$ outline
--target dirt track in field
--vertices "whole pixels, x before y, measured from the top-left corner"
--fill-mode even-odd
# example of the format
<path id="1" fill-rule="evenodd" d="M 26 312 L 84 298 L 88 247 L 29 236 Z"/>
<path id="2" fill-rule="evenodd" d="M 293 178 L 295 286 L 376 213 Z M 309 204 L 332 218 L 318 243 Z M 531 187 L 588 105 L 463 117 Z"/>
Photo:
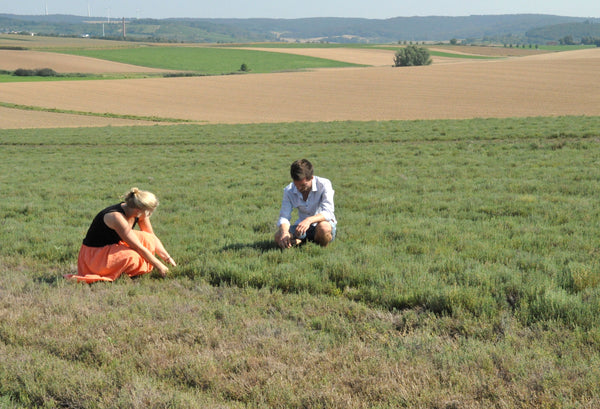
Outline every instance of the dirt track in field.
<path id="1" fill-rule="evenodd" d="M 600 86 L 597 81 L 600 70 L 600 48 L 556 53 L 551 53 L 495 60 L 435 59 L 430 67 L 391 68 L 393 52 L 377 50 L 313 49 L 311 55 L 364 64 L 369 62 L 370 67 L 319 70 L 307 72 L 183 78 L 155 78 L 130 80 L 74 81 L 0 84 L 0 102 L 39 107 L 89 112 L 177 118 L 207 123 L 242 123 L 303 121 L 449 119 L 453 118 L 582 115 L 600 115 Z M 0 112 L 0 128 L 123 125 L 131 121 L 75 115 L 56 114 L 3 108 Z M 74 70 L 66 67 L 64 72 L 92 72 L 82 69 Z M 0 69 L 5 69 L 4 60 L 0 54 Z M 100 63 L 95 59 L 96 70 Z"/>

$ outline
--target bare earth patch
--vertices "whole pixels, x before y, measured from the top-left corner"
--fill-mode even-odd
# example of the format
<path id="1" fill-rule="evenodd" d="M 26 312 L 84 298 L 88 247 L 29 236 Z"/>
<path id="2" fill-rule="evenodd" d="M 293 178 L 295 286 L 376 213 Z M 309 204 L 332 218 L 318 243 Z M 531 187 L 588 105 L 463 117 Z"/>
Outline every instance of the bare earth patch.
<path id="1" fill-rule="evenodd" d="M 433 51 L 438 51 L 455 54 L 475 55 L 493 57 L 519 57 L 533 55 L 552 53 L 552 51 L 532 48 L 502 47 L 478 46 L 452 45 L 436 45 L 427 48 Z"/>
<path id="2" fill-rule="evenodd" d="M 254 47 L 250 48 L 239 47 L 242 49 L 257 50 L 269 52 L 278 52 L 333 60 L 356 64 L 375 66 L 393 66 L 394 58 L 395 51 L 376 49 L 337 48 L 258 48 Z"/>
<path id="3" fill-rule="evenodd" d="M 15 104 L 89 112 L 177 118 L 210 123 L 244 123 L 308 121 L 450 119 L 485 117 L 514 117 L 580 115 L 600 116 L 600 86 L 597 80 L 600 69 L 600 49 L 590 49 L 497 60 L 464 60 L 456 64 L 438 64 L 422 67 L 395 68 L 390 66 L 320 70 L 309 72 L 182 78 L 158 78 L 126 80 L 20 83 L 0 83 L 0 101 Z M 54 123 L 27 119 L 31 113 L 18 120 L 9 121 L 3 111 L 0 117 L 0 128 L 55 127 Z M 82 127 L 87 117 L 82 116 Z"/>
<path id="4" fill-rule="evenodd" d="M 0 50 L 0 69 L 4 70 L 13 71 L 20 68 L 27 69 L 33 69 L 50 68 L 59 73 L 88 73 L 92 74 L 113 73 L 158 73 L 165 72 L 165 70 L 143 67 L 87 57 L 56 53 L 52 52 L 34 51 L 6 50 Z"/>
<path id="5" fill-rule="evenodd" d="M 397 50 L 386 50 L 374 48 L 301 48 L 263 48 L 249 47 L 244 49 L 286 53 L 328 59 L 345 62 L 370 66 L 392 66 L 394 62 L 394 57 Z M 457 46 L 439 46 L 435 47 L 427 47 L 432 51 L 437 51 L 451 54 L 468 55 L 491 57 L 507 57 L 537 55 L 549 53 L 549 51 L 540 50 L 497 47 Z M 464 62 L 464 60 L 456 58 L 432 56 L 433 63 Z M 398 46 L 399 50 L 403 46 Z"/>

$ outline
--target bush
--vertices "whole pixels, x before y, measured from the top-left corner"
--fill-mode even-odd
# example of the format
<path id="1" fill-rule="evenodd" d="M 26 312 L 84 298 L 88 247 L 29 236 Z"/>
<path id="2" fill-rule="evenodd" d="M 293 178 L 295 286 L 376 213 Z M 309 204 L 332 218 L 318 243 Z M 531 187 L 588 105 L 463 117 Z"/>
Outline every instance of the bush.
<path id="1" fill-rule="evenodd" d="M 52 69 L 50 68 L 34 69 L 36 70 L 19 68 L 18 69 L 14 71 L 14 75 L 17 76 L 32 76 L 51 77 L 55 77 L 59 74 Z"/>
<path id="2" fill-rule="evenodd" d="M 37 76 L 46 77 L 54 77 L 58 75 L 53 69 L 49 68 L 43 68 L 35 71 L 35 75 Z"/>
<path id="3" fill-rule="evenodd" d="M 395 55 L 394 62 L 394 66 L 398 67 L 403 66 L 415 66 L 430 65 L 432 61 L 429 52 L 426 48 L 420 47 L 414 45 L 410 45 L 406 47 L 397 51 Z"/>
<path id="4" fill-rule="evenodd" d="M 15 76 L 32 76 L 34 75 L 34 71 L 32 70 L 20 68 L 14 71 L 14 73 Z"/>

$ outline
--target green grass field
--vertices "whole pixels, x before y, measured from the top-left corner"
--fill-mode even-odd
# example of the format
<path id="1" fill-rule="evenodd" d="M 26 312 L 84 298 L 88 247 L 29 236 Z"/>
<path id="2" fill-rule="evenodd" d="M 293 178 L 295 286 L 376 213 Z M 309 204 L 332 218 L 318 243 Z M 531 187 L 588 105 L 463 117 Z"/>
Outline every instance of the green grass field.
<path id="1" fill-rule="evenodd" d="M 167 47 L 142 47 L 123 49 L 110 49 L 80 50 L 74 49 L 60 50 L 63 52 L 148 67 L 165 69 L 177 71 L 191 71 L 204 74 L 218 75 L 239 72 L 242 64 L 246 64 L 251 72 L 258 73 L 301 70 L 305 69 L 358 66 L 359 65 L 318 58 L 262 51 L 206 47 Z"/>
<path id="2" fill-rule="evenodd" d="M 0 408 L 244 408 L 248 407 L 313 408 L 591 408 L 600 405 L 600 270 L 599 255 L 600 117 L 551 118 L 225 125 L 37 130 L 0 130 L 0 244 Z M 93 216 L 133 186 L 154 191 L 162 202 L 152 219 L 156 231 L 179 264 L 165 280 L 154 275 L 91 285 L 68 283 L 61 276 L 74 271 L 79 246 Z M 307 246 L 282 252 L 271 243 L 283 188 L 288 182 L 289 163 L 300 157 L 310 158 L 318 174 L 333 180 L 339 236 L 330 247 Z"/>

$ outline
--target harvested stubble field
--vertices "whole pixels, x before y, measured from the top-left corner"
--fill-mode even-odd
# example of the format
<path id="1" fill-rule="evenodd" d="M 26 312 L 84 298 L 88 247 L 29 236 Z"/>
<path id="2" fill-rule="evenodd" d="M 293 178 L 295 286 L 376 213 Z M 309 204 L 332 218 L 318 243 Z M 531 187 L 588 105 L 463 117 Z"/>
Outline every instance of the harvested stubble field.
<path id="1" fill-rule="evenodd" d="M 140 72 L 157 73 L 166 71 L 153 68 L 143 67 L 119 63 L 87 57 L 40 51 L 0 50 L 0 68 L 6 70 L 15 70 L 19 68 L 35 69 L 48 67 L 60 73 L 88 73 L 92 74 L 113 73 L 135 73 Z"/>
<path id="2" fill-rule="evenodd" d="M 430 67 L 392 68 L 394 52 L 374 49 L 325 48 L 278 50 L 370 65 L 366 67 L 246 75 L 92 81 L 72 81 L 0 84 L 0 102 L 60 110 L 146 117 L 174 118 L 202 123 L 264 123 L 308 121 L 451 119 L 581 115 L 600 116 L 600 89 L 596 76 L 600 69 L 600 49 L 588 49 L 556 53 L 548 53 L 492 60 L 473 60 L 436 57 Z M 149 68 L 131 66 L 81 57 L 31 51 L 1 50 L 0 55 L 0 69 L 49 67 L 58 72 L 156 72 Z M 84 115 L 70 116 L 29 111 L 3 114 L 0 118 L 0 128 L 19 128 L 73 126 L 123 125 L 129 123 L 123 119 L 93 118 Z"/>

